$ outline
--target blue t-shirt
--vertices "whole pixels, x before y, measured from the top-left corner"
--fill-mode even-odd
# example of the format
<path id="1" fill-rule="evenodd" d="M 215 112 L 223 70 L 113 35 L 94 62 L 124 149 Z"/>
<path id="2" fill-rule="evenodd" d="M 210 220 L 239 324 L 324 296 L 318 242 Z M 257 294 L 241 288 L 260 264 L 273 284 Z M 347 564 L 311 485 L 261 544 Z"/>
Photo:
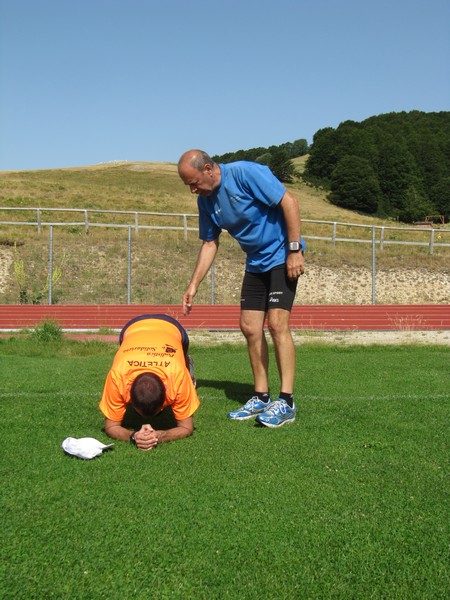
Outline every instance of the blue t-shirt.
<path id="1" fill-rule="evenodd" d="M 264 272 L 285 263 L 287 258 L 287 233 L 285 219 L 280 203 L 286 191 L 284 187 L 266 165 L 244 161 L 219 165 L 221 170 L 221 184 L 210 196 L 198 196 L 199 220 L 199 238 L 205 241 L 211 241 L 218 238 L 223 228 L 227 230 L 238 242 L 247 256 L 246 269 L 252 272 Z"/>

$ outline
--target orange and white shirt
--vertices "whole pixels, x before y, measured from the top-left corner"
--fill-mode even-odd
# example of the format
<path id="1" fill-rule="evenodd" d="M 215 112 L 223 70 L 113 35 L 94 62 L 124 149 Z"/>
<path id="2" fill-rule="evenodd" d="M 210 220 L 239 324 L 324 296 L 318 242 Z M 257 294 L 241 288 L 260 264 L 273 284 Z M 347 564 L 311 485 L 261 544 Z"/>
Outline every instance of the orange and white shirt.
<path id="1" fill-rule="evenodd" d="M 126 411 L 126 405 L 131 402 L 130 391 L 134 381 L 140 374 L 150 372 L 156 374 L 162 381 L 166 389 L 166 395 L 163 407 L 171 406 L 176 419 L 181 420 L 191 417 L 200 405 L 194 385 L 185 361 L 180 331 L 173 323 L 155 318 L 139 320 L 132 324 L 125 330 L 122 343 L 114 358 L 112 366 L 107 376 L 99 407 L 105 417 L 114 421 L 122 422 Z"/>

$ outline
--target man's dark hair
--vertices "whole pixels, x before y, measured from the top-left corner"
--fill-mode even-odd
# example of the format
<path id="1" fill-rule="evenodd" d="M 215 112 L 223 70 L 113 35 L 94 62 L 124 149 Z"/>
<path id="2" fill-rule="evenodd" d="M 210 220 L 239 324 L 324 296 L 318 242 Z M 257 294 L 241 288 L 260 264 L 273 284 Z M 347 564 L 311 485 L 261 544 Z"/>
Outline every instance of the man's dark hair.
<path id="1" fill-rule="evenodd" d="M 165 397 L 165 387 L 162 381 L 156 374 L 150 373 L 144 373 L 136 377 L 132 385 L 130 393 L 132 405 L 142 416 L 148 417 L 156 415 L 161 410 Z"/>

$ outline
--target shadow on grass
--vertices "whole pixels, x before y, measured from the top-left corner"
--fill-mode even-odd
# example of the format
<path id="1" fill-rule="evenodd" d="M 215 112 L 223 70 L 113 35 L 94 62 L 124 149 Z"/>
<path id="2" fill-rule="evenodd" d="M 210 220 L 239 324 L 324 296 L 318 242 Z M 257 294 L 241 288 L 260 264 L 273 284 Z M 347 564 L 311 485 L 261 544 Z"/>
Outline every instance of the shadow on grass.
<path id="1" fill-rule="evenodd" d="M 128 402 L 122 426 L 130 429 L 139 430 L 143 424 L 149 423 L 155 430 L 166 430 L 177 426 L 177 424 L 171 407 L 167 407 L 160 413 L 153 417 L 143 417 L 136 412 L 131 404 Z M 249 384 L 229 381 L 207 380 L 200 380 L 198 388 L 211 388 L 220 390 L 224 392 L 227 399 L 235 400 L 237 403 L 242 404 L 252 396 L 253 392 L 253 386 Z"/>
<path id="2" fill-rule="evenodd" d="M 165 430 L 178 426 L 171 407 L 164 408 L 162 412 L 155 416 L 151 417 L 143 417 L 136 412 L 131 404 L 127 404 L 125 416 L 122 422 L 122 426 L 134 430 L 139 430 L 143 424 L 149 424 L 156 430 Z"/>
<path id="3" fill-rule="evenodd" d="M 220 390 L 224 392 L 227 399 L 234 400 L 241 404 L 249 399 L 253 395 L 254 391 L 253 385 L 245 383 L 229 381 L 209 380 L 201 379 L 198 383 L 198 388 L 211 388 Z"/>

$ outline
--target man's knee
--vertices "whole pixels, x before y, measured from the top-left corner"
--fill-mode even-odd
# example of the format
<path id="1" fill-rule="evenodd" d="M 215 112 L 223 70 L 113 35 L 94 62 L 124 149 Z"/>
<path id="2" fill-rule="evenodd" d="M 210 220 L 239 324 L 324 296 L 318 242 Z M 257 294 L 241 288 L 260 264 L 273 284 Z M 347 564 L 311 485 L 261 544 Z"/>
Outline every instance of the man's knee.
<path id="1" fill-rule="evenodd" d="M 244 321 L 240 320 L 240 328 L 243 335 L 248 339 L 254 337 L 259 334 L 261 330 L 259 327 L 255 327 L 255 325 L 251 323 Z"/>
<path id="2" fill-rule="evenodd" d="M 259 313 L 258 311 L 255 315 L 252 310 L 251 315 L 245 312 L 241 312 L 240 321 L 240 329 L 243 334 L 247 339 L 256 337 L 261 336 L 263 332 L 264 322 L 264 313 Z"/>
<path id="3" fill-rule="evenodd" d="M 270 333 L 272 337 L 276 337 L 288 334 L 290 330 L 289 325 L 289 321 L 290 315 L 289 311 L 279 310 L 270 310 L 268 313 L 267 322 L 267 326 Z"/>

